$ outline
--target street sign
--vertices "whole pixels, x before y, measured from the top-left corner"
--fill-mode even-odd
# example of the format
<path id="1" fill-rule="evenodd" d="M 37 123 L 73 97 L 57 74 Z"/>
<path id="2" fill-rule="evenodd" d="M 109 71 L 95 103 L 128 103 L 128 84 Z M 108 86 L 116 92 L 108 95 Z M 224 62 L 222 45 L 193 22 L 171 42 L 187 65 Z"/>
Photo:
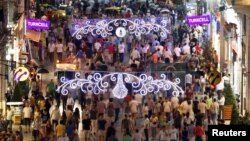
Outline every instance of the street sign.
<path id="1" fill-rule="evenodd" d="M 31 19 L 27 19 L 26 21 L 26 25 L 27 29 L 39 29 L 48 30 L 50 27 L 50 21 L 44 20 L 36 20 L 32 19 L 31 21 Z"/>
<path id="2" fill-rule="evenodd" d="M 24 67 L 19 67 L 15 69 L 14 74 L 14 80 L 18 81 L 16 82 L 23 81 L 24 81 L 28 79 L 29 75 L 30 74 L 28 69 Z"/>
<path id="3" fill-rule="evenodd" d="M 211 85 L 216 85 L 220 83 L 222 79 L 221 73 L 215 70 L 215 71 L 210 72 L 208 75 L 208 79 Z"/>

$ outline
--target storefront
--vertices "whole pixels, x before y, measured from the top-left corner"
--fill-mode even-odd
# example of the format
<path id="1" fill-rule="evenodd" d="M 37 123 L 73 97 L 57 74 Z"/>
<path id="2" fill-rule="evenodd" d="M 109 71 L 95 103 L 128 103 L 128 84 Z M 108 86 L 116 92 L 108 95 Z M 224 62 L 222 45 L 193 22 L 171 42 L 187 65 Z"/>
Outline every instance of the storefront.
<path id="1" fill-rule="evenodd" d="M 6 64 L 4 72 L 6 74 L 5 79 L 5 83 L 4 85 L 6 86 L 3 91 L 4 91 L 3 94 L 13 94 L 14 88 L 15 88 L 14 73 L 14 69 L 18 66 L 19 66 L 21 62 L 20 59 L 20 52 L 25 45 L 24 40 L 23 32 L 24 30 L 23 26 L 24 22 L 24 15 L 22 15 L 17 22 L 18 23 L 11 25 L 10 23 L 8 26 L 9 33 L 7 38 L 7 42 L 5 46 L 5 58 L 2 60 L 6 60 L 5 63 Z M 6 103 L 5 99 L 3 99 L 1 100 L 1 104 L 3 107 L 3 111 L 5 114 L 6 105 L 11 105 L 10 103 Z"/>
<path id="2" fill-rule="evenodd" d="M 228 9 L 226 10 L 225 10 L 223 15 L 225 20 L 225 32 L 226 30 L 225 40 L 226 44 L 225 49 L 225 54 L 226 52 L 225 58 L 228 60 L 229 64 L 227 69 L 229 74 L 234 74 L 232 75 L 231 76 L 231 83 L 233 87 L 235 95 L 240 93 L 241 76 L 239 78 L 237 74 L 241 74 L 241 63 L 242 63 L 240 58 L 242 58 L 242 49 L 241 45 L 242 37 L 242 33 L 241 29 L 242 27 L 241 20 L 236 12 L 232 9 Z"/>

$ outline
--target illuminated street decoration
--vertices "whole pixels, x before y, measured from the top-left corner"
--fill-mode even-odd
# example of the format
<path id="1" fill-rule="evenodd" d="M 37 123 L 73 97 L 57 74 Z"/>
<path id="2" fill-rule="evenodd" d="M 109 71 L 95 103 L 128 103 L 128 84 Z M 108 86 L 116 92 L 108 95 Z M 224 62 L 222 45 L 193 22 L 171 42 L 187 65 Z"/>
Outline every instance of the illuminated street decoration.
<path id="1" fill-rule="evenodd" d="M 139 36 L 143 35 L 148 34 L 151 32 L 155 32 L 159 33 L 161 37 L 165 37 L 170 33 L 171 29 L 171 22 L 169 18 L 167 17 L 149 17 L 147 18 L 139 18 L 119 19 L 97 19 L 81 20 L 77 19 L 72 21 L 70 31 L 71 29 L 72 36 L 78 38 L 76 39 L 81 39 L 84 34 L 91 34 L 94 36 L 101 36 L 104 38 L 113 35 L 114 31 L 118 37 L 124 37 L 126 33 L 124 31 L 125 28 L 129 34 L 134 34 L 135 36 Z"/>
<path id="2" fill-rule="evenodd" d="M 61 77 L 60 79 L 61 85 L 57 88 L 57 92 L 59 92 L 64 95 L 70 94 L 69 93 L 71 88 L 72 89 L 76 89 L 80 88 L 82 92 L 86 93 L 87 92 L 92 92 L 96 95 L 106 91 L 107 89 L 112 88 L 112 95 L 120 99 L 124 98 L 128 94 L 128 90 L 126 86 L 126 83 L 130 83 L 134 91 L 135 92 L 144 95 L 151 93 L 158 94 L 161 90 L 166 91 L 171 90 L 173 96 L 179 96 L 184 93 L 183 89 L 179 86 L 177 85 L 180 83 L 180 79 L 176 78 L 172 81 L 168 80 L 166 75 L 165 74 L 161 74 L 159 79 L 155 79 L 151 76 L 147 76 L 146 74 L 142 74 L 138 76 L 132 74 L 121 72 L 116 72 L 112 73 L 103 75 L 100 73 L 95 73 L 91 75 L 90 75 L 85 79 L 80 78 L 80 73 L 76 73 L 75 75 L 75 79 L 69 80 L 65 77 Z M 113 87 L 114 82 L 116 82 L 115 86 Z"/>

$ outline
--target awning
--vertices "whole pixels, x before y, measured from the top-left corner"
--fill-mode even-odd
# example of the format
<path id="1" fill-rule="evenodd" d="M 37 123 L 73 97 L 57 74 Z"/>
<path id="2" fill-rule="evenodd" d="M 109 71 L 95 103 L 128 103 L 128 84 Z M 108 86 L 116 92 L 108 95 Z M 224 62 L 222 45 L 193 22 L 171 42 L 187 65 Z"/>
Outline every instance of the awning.
<path id="1" fill-rule="evenodd" d="M 39 42 L 41 38 L 41 32 L 31 30 L 27 30 L 25 37 L 27 39 L 29 39 L 36 42 Z"/>

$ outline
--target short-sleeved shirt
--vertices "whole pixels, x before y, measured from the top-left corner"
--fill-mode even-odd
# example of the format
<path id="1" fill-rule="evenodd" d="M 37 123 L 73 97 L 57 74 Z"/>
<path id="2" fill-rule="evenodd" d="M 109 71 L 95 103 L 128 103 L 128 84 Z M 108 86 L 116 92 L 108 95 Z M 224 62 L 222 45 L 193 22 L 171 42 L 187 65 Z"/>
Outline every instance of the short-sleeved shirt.
<path id="1" fill-rule="evenodd" d="M 23 117 L 26 118 L 31 118 L 32 110 L 32 108 L 30 107 L 25 107 L 23 110 Z"/>
<path id="2" fill-rule="evenodd" d="M 63 136 L 64 135 L 66 130 L 65 125 L 60 124 L 56 126 L 56 131 L 57 137 Z"/>
<path id="3" fill-rule="evenodd" d="M 90 130 L 91 120 L 89 119 L 83 119 L 82 123 L 83 125 L 83 129 L 86 130 Z"/>
<path id="4" fill-rule="evenodd" d="M 101 130 L 105 130 L 106 120 L 98 120 L 98 129 Z"/>

